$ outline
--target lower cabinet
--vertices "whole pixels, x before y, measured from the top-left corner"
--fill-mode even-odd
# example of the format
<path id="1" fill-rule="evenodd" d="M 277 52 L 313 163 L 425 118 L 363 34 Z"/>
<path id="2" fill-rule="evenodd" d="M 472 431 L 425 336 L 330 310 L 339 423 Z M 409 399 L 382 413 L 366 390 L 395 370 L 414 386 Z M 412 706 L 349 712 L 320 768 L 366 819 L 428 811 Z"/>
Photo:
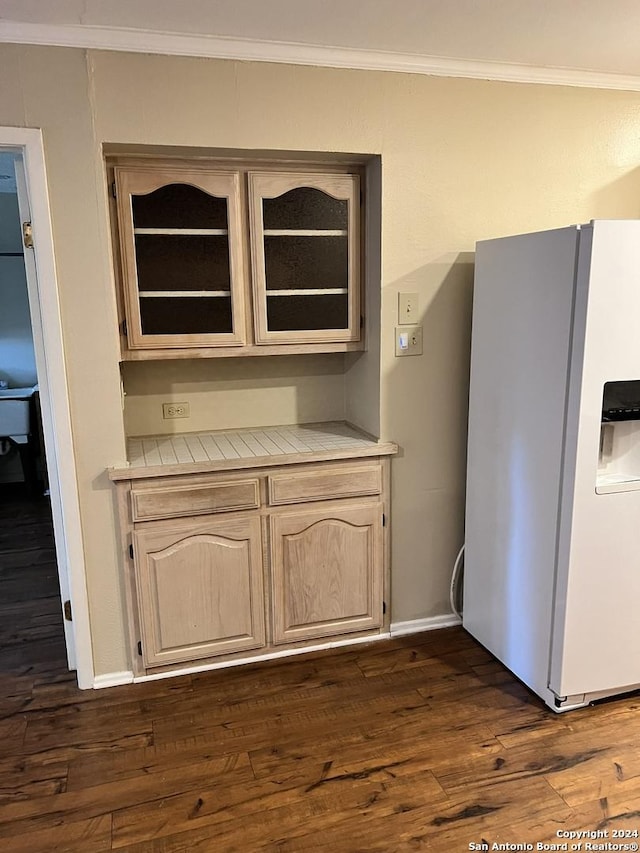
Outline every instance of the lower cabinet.
<path id="1" fill-rule="evenodd" d="M 272 515 L 270 520 L 273 634 L 273 643 L 280 644 L 381 627 L 383 617 L 382 532 L 382 504 L 333 508 L 330 504 L 319 510 Z"/>
<path id="2" fill-rule="evenodd" d="M 193 661 L 247 659 L 257 655 L 316 645 L 319 639 L 377 635 L 389 625 L 383 604 L 388 583 L 387 546 L 383 512 L 387 513 L 388 458 L 360 459 L 207 473 L 166 475 L 117 481 L 123 538 L 122 550 L 127 566 L 125 592 L 128 600 L 133 670 L 137 676 L 161 667 L 169 669 Z"/>
<path id="3" fill-rule="evenodd" d="M 175 528 L 135 531 L 133 536 L 142 654 L 145 666 L 156 666 L 258 648 L 265 644 L 264 603 L 260 521 L 258 517 L 236 518 L 192 522 L 182 521 Z"/>

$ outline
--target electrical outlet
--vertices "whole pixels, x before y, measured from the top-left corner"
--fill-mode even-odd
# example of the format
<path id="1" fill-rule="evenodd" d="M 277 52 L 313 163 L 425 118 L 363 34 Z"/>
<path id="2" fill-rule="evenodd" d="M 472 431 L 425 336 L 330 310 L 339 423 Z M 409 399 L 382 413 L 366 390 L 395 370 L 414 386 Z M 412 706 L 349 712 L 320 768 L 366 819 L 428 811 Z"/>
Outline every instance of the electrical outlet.
<path id="1" fill-rule="evenodd" d="M 423 351 L 422 336 L 422 326 L 403 326 L 395 329 L 395 354 L 397 357 L 422 355 Z"/>
<path id="2" fill-rule="evenodd" d="M 419 318 L 418 313 L 418 293 L 398 293 L 398 325 L 412 325 L 418 322 Z"/>
<path id="3" fill-rule="evenodd" d="M 190 407 L 188 402 L 177 402 L 173 403 L 163 403 L 162 410 L 163 408 L 163 419 L 188 418 L 190 415 Z"/>

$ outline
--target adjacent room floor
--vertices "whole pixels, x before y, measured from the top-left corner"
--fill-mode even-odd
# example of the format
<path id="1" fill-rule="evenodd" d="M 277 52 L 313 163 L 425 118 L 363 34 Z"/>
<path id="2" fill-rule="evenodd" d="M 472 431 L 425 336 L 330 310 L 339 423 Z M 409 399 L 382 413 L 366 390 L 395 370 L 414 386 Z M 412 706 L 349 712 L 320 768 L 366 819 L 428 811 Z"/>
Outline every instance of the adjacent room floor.
<path id="1" fill-rule="evenodd" d="M 251 853 L 255 851 L 328 851 L 346 853 L 429 850 L 454 853 L 497 843 L 564 843 L 567 832 L 599 831 L 601 840 L 614 842 L 613 831 L 640 831 L 640 698 L 631 696 L 560 716 L 551 712 L 459 628 L 273 662 L 98 691 L 78 691 L 66 664 L 50 519 L 46 501 L 0 500 L 0 836 L 8 853 L 92 853 L 115 849 L 130 853 Z"/>
<path id="2" fill-rule="evenodd" d="M 22 484 L 0 485 L 0 672 L 3 678 L 29 674 L 34 677 L 38 674 L 51 678 L 55 674 L 66 673 L 66 657 L 59 587 L 49 498 L 41 495 L 29 498 Z M 7 697 L 6 684 L 1 696 Z"/>

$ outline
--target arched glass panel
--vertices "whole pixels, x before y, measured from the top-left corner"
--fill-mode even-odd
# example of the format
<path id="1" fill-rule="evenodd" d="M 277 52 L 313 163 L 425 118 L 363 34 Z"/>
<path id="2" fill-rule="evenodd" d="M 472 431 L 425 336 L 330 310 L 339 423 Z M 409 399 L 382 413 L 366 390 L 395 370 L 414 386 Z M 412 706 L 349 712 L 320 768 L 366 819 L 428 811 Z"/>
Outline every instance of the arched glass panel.
<path id="1" fill-rule="evenodd" d="M 265 229 L 346 229 L 348 224 L 348 204 L 346 200 L 340 200 L 320 190 L 310 187 L 299 187 L 291 190 L 275 198 L 263 198 L 263 225 Z"/>
<path id="2" fill-rule="evenodd" d="M 213 196 L 191 185 L 173 182 L 145 195 L 133 195 L 132 200 L 133 221 L 135 228 L 193 228 L 228 229 L 227 208 L 227 199 Z"/>

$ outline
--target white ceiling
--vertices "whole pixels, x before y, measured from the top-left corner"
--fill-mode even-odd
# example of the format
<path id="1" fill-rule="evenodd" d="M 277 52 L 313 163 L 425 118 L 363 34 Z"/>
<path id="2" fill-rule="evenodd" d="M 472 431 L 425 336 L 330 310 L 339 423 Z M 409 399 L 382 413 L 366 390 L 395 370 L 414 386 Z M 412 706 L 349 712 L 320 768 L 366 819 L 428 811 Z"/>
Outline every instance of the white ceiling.
<path id="1" fill-rule="evenodd" d="M 358 67 L 473 76 L 640 89 L 640 0 L 417 0 L 179 0 L 0 0 L 0 41 L 61 44 L 132 50 Z"/>

